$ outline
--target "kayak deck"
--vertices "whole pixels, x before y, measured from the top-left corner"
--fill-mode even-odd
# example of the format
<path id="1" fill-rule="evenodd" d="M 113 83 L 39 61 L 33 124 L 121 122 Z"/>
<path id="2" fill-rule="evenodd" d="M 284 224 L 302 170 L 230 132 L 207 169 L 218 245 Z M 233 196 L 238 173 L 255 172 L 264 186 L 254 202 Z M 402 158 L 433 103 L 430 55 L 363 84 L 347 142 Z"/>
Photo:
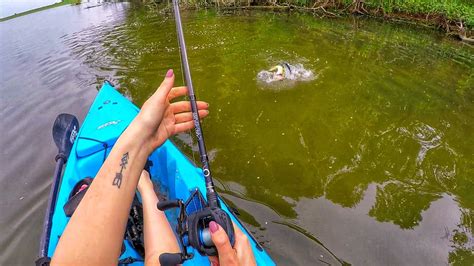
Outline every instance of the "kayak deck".
<path id="1" fill-rule="evenodd" d="M 52 257 L 58 242 L 69 220 L 62 208 L 68 200 L 71 191 L 77 182 L 86 177 L 94 177 L 97 173 L 113 147 L 117 139 L 139 112 L 138 108 L 113 88 L 110 83 L 105 82 L 93 103 L 80 129 L 76 140 L 73 146 L 60 184 L 60 188 L 52 221 L 52 227 L 47 256 Z M 188 199 L 191 193 L 197 189 L 205 196 L 206 192 L 202 170 L 194 165 L 172 142 L 168 140 L 150 155 L 150 175 L 153 181 L 159 184 L 162 191 L 169 199 Z M 223 209 L 230 215 L 232 219 L 249 237 L 258 265 L 275 265 L 270 257 L 251 236 L 229 209 L 225 203 L 221 201 Z M 125 250 L 120 257 L 123 263 L 126 259 L 130 259 L 128 264 L 143 264 L 143 262 L 133 260 L 142 260 L 141 256 L 133 249 L 128 240 L 124 240 Z M 209 260 L 192 249 L 187 249 L 194 254 L 194 258 L 185 262 L 184 265 L 209 265 Z M 165 212 L 173 228 L 176 226 L 174 212 Z"/>

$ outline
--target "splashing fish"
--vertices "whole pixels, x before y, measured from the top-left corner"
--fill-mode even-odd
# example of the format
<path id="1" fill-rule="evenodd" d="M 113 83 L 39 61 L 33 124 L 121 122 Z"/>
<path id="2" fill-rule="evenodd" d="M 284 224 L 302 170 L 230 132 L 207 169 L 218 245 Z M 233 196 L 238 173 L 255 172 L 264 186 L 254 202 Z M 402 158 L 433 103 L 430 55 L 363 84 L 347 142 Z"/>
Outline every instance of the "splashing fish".
<path id="1" fill-rule="evenodd" d="M 293 65 L 286 62 L 282 62 L 274 66 L 268 70 L 264 70 L 260 71 L 257 75 L 258 80 L 266 83 L 270 83 L 285 80 L 302 81 L 314 80 L 314 75 L 312 71 L 304 68 L 302 64 L 297 64 Z"/>

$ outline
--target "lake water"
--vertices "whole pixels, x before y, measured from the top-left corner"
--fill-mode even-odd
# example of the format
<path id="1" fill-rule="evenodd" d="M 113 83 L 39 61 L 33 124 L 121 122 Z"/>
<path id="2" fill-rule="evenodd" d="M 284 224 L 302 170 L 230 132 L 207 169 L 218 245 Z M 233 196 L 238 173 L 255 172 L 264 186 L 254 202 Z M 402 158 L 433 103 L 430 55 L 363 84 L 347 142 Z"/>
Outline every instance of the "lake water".
<path id="1" fill-rule="evenodd" d="M 202 10 L 183 12 L 184 29 L 197 97 L 210 102 L 211 113 L 203 126 L 215 176 L 222 196 L 240 210 L 242 219 L 280 265 L 340 264 L 371 265 L 418 265 L 473 264 L 474 196 L 474 49 L 426 29 L 359 18 L 320 19 L 307 14 L 298 14 Z M 82 120 L 102 83 L 107 78 L 137 104 L 141 105 L 161 81 L 168 68 L 176 69 L 178 86 L 182 83 L 174 21 L 171 12 L 157 12 L 127 3 L 107 3 L 96 7 L 64 6 L 0 23 L 0 93 L 1 97 L 0 228 L 1 265 L 31 264 L 36 256 L 54 165 L 55 148 L 51 136 L 51 127 L 57 114 L 68 111 Z M 264 84 L 256 79 L 259 72 L 283 61 L 301 65 L 315 73 L 313 80 Z M 192 158 L 199 158 L 188 133 L 173 139 Z"/>

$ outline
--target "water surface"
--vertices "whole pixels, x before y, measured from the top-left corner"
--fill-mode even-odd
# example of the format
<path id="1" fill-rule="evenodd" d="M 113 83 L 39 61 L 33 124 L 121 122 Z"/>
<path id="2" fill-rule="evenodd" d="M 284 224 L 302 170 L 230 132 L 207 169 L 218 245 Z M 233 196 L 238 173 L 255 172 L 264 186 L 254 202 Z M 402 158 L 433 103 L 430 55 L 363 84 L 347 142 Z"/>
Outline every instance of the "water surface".
<path id="1" fill-rule="evenodd" d="M 242 218 L 278 262 L 283 265 L 340 264 L 345 262 L 358 265 L 435 265 L 451 263 L 473 264 L 474 197 L 473 165 L 474 83 L 474 52 L 472 48 L 447 39 L 429 30 L 362 19 L 318 19 L 308 15 L 283 13 L 191 11 L 183 13 L 183 19 L 190 63 L 198 98 L 209 100 L 211 113 L 203 125 L 213 169 L 223 196 L 241 210 Z M 31 262 L 35 255 L 53 167 L 54 147 L 50 138 L 50 129 L 56 113 L 67 112 L 83 117 L 103 79 L 111 80 L 138 105 L 142 104 L 160 82 L 169 67 L 177 72 L 177 86 L 182 83 L 173 17 L 169 12 L 154 12 L 126 4 L 108 4 L 95 8 L 63 7 L 20 18 L 0 24 L 2 119 L 2 155 L 1 159 L 2 215 L 2 248 L 5 252 L 4 262 L 23 264 Z M 317 74 L 315 80 L 268 86 L 257 81 L 256 73 L 282 61 L 300 63 Z M 191 158 L 198 156 L 188 133 L 174 139 Z"/>

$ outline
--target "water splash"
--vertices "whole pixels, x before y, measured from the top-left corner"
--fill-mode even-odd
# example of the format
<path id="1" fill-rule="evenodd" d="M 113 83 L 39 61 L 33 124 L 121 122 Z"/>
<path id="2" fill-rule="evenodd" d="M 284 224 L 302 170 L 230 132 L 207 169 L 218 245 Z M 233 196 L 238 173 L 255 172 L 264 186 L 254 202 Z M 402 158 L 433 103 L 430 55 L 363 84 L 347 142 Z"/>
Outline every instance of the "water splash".
<path id="1" fill-rule="evenodd" d="M 285 73 L 283 80 L 277 78 L 275 72 L 267 71 L 269 70 L 264 70 L 260 71 L 257 75 L 257 80 L 268 84 L 270 83 L 288 80 L 289 81 L 309 81 L 313 80 L 317 77 L 312 70 L 307 69 L 306 70 L 302 64 L 286 64 L 289 69 L 289 73 Z"/>

